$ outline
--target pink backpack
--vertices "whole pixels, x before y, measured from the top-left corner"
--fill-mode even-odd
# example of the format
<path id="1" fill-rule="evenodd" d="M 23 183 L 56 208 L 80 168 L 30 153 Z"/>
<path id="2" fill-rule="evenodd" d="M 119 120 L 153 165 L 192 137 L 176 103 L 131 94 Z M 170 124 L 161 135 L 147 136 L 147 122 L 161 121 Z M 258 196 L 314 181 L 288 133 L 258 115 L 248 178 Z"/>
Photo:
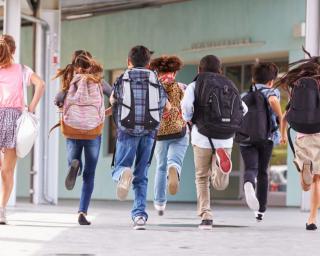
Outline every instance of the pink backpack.
<path id="1" fill-rule="evenodd" d="M 75 75 L 71 83 L 64 102 L 61 124 L 62 132 L 66 137 L 76 139 L 94 139 L 96 136 L 101 135 L 105 117 L 105 110 L 103 93 L 101 85 L 91 82 L 88 83 L 84 75 Z"/>

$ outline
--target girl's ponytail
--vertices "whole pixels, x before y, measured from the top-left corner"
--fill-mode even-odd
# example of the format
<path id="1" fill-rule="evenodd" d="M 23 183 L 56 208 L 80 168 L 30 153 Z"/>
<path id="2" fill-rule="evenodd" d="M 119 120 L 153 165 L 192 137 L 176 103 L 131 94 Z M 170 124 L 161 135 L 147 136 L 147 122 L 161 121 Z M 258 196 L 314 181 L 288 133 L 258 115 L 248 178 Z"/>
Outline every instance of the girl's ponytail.
<path id="1" fill-rule="evenodd" d="M 6 35 L 1 35 L 0 38 L 0 68 L 5 68 L 9 66 L 13 63 L 13 58 L 12 54 L 13 54 L 12 50 L 9 44 L 8 43 L 8 38 L 6 38 Z M 14 42 L 14 41 L 12 37 L 9 37 L 13 40 L 13 44 Z"/>
<path id="2" fill-rule="evenodd" d="M 62 83 L 62 90 L 66 92 L 68 90 L 75 73 L 83 75 L 87 80 L 87 81 L 96 83 L 100 84 L 103 77 L 103 69 L 102 65 L 95 60 L 90 53 L 84 50 L 78 50 L 73 53 L 71 64 L 69 64 L 63 69 L 58 70 L 57 74 L 53 79 L 61 77 Z"/>
<path id="3" fill-rule="evenodd" d="M 74 68 L 73 64 L 69 64 L 63 69 L 58 70 L 58 71 L 54 79 L 60 77 L 61 77 L 62 81 L 62 91 L 67 92 L 69 88 L 71 80 L 72 81 L 74 73 Z"/>

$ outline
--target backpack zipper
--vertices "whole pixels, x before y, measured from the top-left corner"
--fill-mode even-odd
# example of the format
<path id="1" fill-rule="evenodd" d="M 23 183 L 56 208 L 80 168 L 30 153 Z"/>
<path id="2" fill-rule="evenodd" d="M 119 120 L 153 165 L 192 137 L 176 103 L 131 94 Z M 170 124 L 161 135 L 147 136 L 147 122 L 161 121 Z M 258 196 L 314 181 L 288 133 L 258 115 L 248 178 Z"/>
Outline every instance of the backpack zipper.
<path id="1" fill-rule="evenodd" d="M 214 93 L 212 93 L 209 98 L 209 103 L 212 103 L 212 95 L 215 96 L 215 97 L 217 101 L 218 110 L 220 117 L 221 115 L 221 113 L 219 101 L 217 95 Z M 211 97 L 211 102 L 210 100 Z"/>
<path id="2" fill-rule="evenodd" d="M 233 111 L 234 107 L 234 103 L 236 98 L 236 95 L 234 95 L 232 102 L 231 110 L 230 115 L 232 116 Z"/>

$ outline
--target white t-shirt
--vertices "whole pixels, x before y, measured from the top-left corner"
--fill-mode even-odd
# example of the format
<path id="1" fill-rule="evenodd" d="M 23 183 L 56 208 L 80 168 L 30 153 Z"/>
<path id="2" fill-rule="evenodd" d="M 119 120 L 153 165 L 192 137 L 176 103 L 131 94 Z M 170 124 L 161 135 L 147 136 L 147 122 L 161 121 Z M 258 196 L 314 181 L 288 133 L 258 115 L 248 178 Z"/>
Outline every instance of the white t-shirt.
<path id="1" fill-rule="evenodd" d="M 194 94 L 195 86 L 195 81 L 187 86 L 184 96 L 181 103 L 182 113 L 183 117 L 185 121 L 189 121 L 192 119 L 194 111 L 194 104 L 195 98 Z M 193 125 L 191 135 L 191 144 L 201 148 L 209 148 L 210 150 L 211 146 L 208 137 L 205 136 L 199 133 L 196 125 Z M 233 138 L 228 138 L 230 139 L 211 139 L 213 144 L 215 148 L 232 148 L 233 146 Z M 247 113 L 248 109 L 245 103 L 242 100 L 242 104 L 244 111 L 244 115 Z"/>

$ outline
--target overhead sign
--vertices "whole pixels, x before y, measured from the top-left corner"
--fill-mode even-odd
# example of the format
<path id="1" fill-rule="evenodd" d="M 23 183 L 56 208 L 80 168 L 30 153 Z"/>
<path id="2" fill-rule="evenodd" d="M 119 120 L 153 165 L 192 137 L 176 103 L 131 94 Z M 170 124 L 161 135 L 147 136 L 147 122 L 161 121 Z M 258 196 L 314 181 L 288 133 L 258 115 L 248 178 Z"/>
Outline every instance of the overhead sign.
<path id="1" fill-rule="evenodd" d="M 230 39 L 214 40 L 199 42 L 192 43 L 190 48 L 184 49 L 184 51 L 197 51 L 211 49 L 223 48 L 238 47 L 257 46 L 259 46 L 265 44 L 265 42 L 253 42 L 250 37 L 246 38 Z"/>

